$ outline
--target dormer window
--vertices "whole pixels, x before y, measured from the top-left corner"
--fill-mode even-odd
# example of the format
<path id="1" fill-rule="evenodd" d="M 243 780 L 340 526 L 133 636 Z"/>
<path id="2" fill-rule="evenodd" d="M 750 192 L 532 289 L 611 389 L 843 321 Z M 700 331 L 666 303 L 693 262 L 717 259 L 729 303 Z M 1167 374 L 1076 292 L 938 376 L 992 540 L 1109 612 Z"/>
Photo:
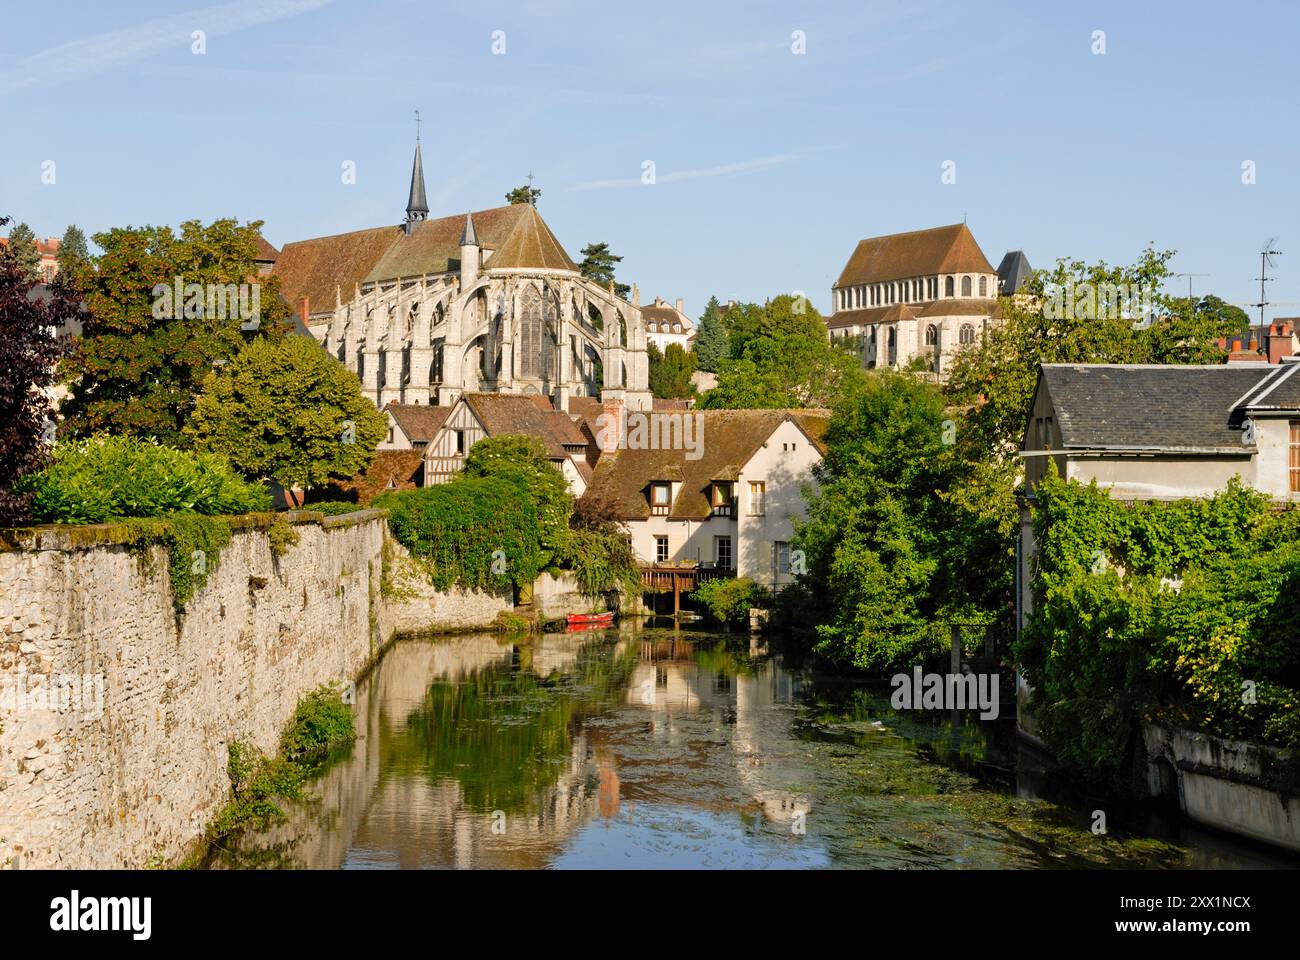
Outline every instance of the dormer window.
<path id="1" fill-rule="evenodd" d="M 714 482 L 711 491 L 711 503 L 713 516 L 731 516 L 733 511 L 732 501 L 733 493 L 733 485 L 729 482 Z"/>
<path id="2" fill-rule="evenodd" d="M 650 491 L 650 506 L 652 515 L 667 515 L 670 509 L 671 501 L 671 484 L 666 482 L 656 482 L 651 484 Z"/>

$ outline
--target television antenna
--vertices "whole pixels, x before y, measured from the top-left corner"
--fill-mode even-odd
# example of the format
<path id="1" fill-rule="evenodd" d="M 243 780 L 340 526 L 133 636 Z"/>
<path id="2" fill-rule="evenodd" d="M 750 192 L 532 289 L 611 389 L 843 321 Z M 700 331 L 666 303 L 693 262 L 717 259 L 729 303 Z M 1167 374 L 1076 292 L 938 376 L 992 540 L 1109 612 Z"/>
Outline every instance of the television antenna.
<path id="1" fill-rule="evenodd" d="M 1211 276 L 1206 273 L 1176 273 L 1175 277 L 1183 277 L 1187 278 L 1188 284 L 1188 290 L 1189 310 L 1193 300 L 1192 287 L 1193 278 L 1201 278 Z"/>
<path id="2" fill-rule="evenodd" d="M 1284 253 L 1274 248 L 1277 237 L 1271 237 L 1263 244 L 1260 251 L 1261 262 L 1260 283 L 1260 299 L 1258 303 L 1249 305 L 1259 307 L 1259 335 L 1262 341 L 1265 327 L 1265 307 L 1269 305 L 1266 295 L 1265 284 L 1271 280 L 1267 275 L 1268 268 L 1273 266 L 1273 257 Z"/>

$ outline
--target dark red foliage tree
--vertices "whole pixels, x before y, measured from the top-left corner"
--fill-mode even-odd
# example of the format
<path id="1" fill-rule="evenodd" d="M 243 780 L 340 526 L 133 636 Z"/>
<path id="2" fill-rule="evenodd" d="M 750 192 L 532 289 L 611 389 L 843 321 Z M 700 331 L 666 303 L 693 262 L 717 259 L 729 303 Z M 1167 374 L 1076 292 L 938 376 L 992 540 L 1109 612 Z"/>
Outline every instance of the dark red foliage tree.
<path id="1" fill-rule="evenodd" d="M 61 278 L 40 292 L 20 265 L 11 248 L 0 248 L 0 525 L 14 524 L 26 518 L 27 498 L 12 491 L 17 479 L 41 467 L 47 458 L 52 422 L 52 406 L 45 390 L 54 382 L 57 360 L 62 352 L 56 332 L 78 313 L 80 300 L 70 281 Z M 8 218 L 0 217 L 0 228 L 8 222 Z"/>

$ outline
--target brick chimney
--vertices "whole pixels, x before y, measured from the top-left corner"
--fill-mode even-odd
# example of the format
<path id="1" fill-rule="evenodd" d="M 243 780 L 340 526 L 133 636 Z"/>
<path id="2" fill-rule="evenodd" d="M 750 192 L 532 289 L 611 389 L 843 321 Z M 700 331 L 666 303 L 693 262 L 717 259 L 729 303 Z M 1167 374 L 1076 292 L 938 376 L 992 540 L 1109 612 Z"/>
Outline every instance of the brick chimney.
<path id="1" fill-rule="evenodd" d="M 677 312 L 684 315 L 684 300 L 681 298 L 676 298 L 675 305 Z"/>
<path id="2" fill-rule="evenodd" d="M 602 404 L 602 412 L 597 421 L 596 439 L 602 456 L 617 453 L 623 437 L 626 424 L 626 410 L 622 401 L 604 400 Z"/>
<path id="3" fill-rule="evenodd" d="M 1283 357 L 1291 356 L 1293 352 L 1292 327 L 1288 322 L 1270 325 L 1267 341 L 1267 351 L 1269 363 L 1280 363 Z"/>
<path id="4" fill-rule="evenodd" d="M 303 295 L 298 302 L 298 314 L 303 326 L 307 327 L 310 313 L 309 308 L 309 298 Z"/>

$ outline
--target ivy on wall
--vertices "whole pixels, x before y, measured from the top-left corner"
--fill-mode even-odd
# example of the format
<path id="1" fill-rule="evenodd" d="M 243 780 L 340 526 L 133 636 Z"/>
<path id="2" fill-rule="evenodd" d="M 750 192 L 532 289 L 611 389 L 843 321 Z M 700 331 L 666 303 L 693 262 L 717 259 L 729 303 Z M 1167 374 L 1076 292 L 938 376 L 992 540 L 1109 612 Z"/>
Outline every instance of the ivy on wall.
<path id="1" fill-rule="evenodd" d="M 1116 780 L 1124 769 L 1143 720 L 1208 731 L 1222 736 L 1294 748 L 1300 739 L 1300 511 L 1274 509 L 1267 498 L 1234 482 L 1213 498 L 1126 504 L 1096 487 L 1050 476 L 1037 486 L 1032 520 L 1039 553 L 1031 575 L 1035 608 L 1015 646 L 1018 665 L 1034 691 L 1033 707 L 1042 736 L 1067 766 L 1099 780 Z"/>

